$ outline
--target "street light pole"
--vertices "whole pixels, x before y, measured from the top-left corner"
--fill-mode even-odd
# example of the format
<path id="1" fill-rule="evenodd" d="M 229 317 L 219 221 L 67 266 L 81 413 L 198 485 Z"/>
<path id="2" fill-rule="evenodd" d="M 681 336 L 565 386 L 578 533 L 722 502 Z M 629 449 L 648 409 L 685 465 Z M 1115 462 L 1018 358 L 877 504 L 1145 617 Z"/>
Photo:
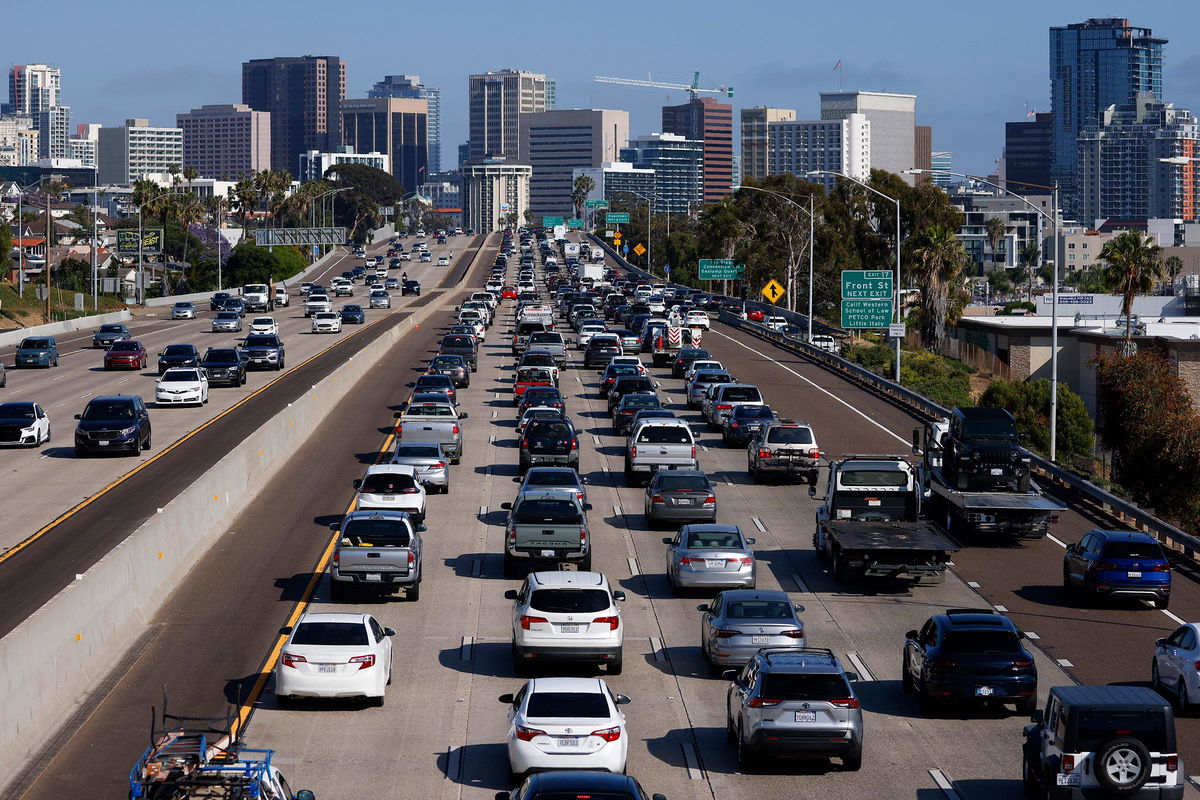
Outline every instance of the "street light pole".
<path id="1" fill-rule="evenodd" d="M 143 281 L 144 259 L 143 240 L 144 236 L 143 229 L 143 210 L 144 206 L 170 194 L 178 193 L 172 190 L 161 193 L 145 201 L 138 206 L 138 230 L 139 234 L 138 251 L 138 266 L 135 289 L 135 298 L 139 303 L 144 302 L 144 292 Z M 165 219 L 164 221 L 164 238 L 165 236 Z"/>
<path id="2" fill-rule="evenodd" d="M 808 196 L 809 204 L 809 210 L 790 199 L 784 194 L 754 186 L 743 185 L 738 187 L 738 191 L 743 189 L 762 192 L 779 198 L 808 214 L 810 223 L 808 247 L 809 255 L 808 304 L 807 326 L 808 340 L 810 343 L 812 339 L 814 260 L 814 243 L 815 223 L 814 200 L 813 194 Z M 791 295 L 791 287 L 790 264 L 789 267 L 789 298 Z"/>

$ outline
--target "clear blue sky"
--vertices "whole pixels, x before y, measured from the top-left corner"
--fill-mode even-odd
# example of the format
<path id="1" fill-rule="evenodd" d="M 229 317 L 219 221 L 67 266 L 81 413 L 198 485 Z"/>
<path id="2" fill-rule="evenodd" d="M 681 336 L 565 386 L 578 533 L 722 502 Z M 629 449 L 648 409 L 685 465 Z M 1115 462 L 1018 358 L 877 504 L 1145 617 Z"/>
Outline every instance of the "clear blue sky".
<path id="1" fill-rule="evenodd" d="M 175 114 L 206 103 L 240 102 L 240 63 L 249 58 L 311 54 L 336 55 L 347 61 L 347 95 L 360 98 L 384 74 L 420 74 L 426 84 L 443 89 L 443 164 L 455 165 L 457 144 L 466 139 L 466 75 L 509 66 L 544 72 L 558 81 L 559 107 L 623 108 L 631 111 L 631 134 L 659 130 L 661 104 L 682 102 L 683 93 L 594 84 L 592 75 L 611 75 L 690 83 L 692 70 L 701 69 L 703 84 L 735 86 L 735 108 L 763 105 L 796 108 L 802 120 L 818 117 L 818 91 L 843 88 L 918 94 L 918 122 L 934 126 L 934 150 L 953 150 L 955 168 L 969 172 L 989 171 L 1002 150 L 1004 121 L 1023 119 L 1028 108 L 1048 112 L 1047 28 L 1095 17 L 1122 16 L 1171 40 L 1165 51 L 1164 98 L 1200 114 L 1200 2 L 1108 0 L 1105 5 L 1067 0 L 1020 0 L 986 5 L 974 2 L 813 2 L 809 0 L 565 3 L 392 3 L 297 0 L 211 0 L 207 3 L 63 0 L 50 6 L 12 2 L 2 15 L 5 63 L 50 63 L 63 71 L 63 102 L 72 106 L 72 123 L 120 124 L 126 117 L 148 117 L 156 124 L 174 124 Z"/>

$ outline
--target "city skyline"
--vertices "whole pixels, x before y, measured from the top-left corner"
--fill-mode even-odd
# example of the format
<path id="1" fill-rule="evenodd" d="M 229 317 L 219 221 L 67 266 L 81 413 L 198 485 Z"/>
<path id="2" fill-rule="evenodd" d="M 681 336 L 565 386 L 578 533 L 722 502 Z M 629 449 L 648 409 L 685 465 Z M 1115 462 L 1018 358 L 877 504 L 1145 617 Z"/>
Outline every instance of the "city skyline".
<path id="1" fill-rule="evenodd" d="M 699 68 L 703 85 L 732 85 L 734 111 L 758 105 L 797 109 L 799 120 L 819 117 L 819 91 L 872 90 L 917 94 L 917 123 L 932 126 L 936 151 L 952 151 L 955 170 L 990 172 L 1003 147 L 1004 124 L 1050 108 L 1047 45 L 1049 28 L 1099 16 L 1124 16 L 1170 40 L 1164 59 L 1164 98 L 1182 108 L 1200 108 L 1200 35 L 1200 8 L 1160 2 L 1095 4 L 1070 1 L 1046 8 L 1026 2 L 982 26 L 975 11 L 946 3 L 929 4 L 925 16 L 893 14 L 873 0 L 856 16 L 853 45 L 839 36 L 796 37 L 807 29 L 844 30 L 849 21 L 835 9 L 763 1 L 716 25 L 719 8 L 682 17 L 670 10 L 619 2 L 607 7 L 605 17 L 620 23 L 598 31 L 588 59 L 581 59 L 578 22 L 552 18 L 538 21 L 536 49 L 513 48 L 524 32 L 534 40 L 529 19 L 483 6 L 456 17 L 452 28 L 434 11 L 377 9 L 378 23 L 365 30 L 428 30 L 432 35 L 407 38 L 402 56 L 355 25 L 342 29 L 308 24 L 319 5 L 308 0 L 284 5 L 273 0 L 250 7 L 221 3 L 205 19 L 157 5 L 154 15 L 138 15 L 139 2 L 118 19 L 102 15 L 97 7 L 69 0 L 63 4 L 64 17 L 72 20 L 48 47 L 36 37 L 22 38 L 7 51 L 10 64 L 50 63 L 63 72 L 62 103 L 72 106 L 72 121 L 118 125 L 130 117 L 149 118 L 154 125 L 174 124 L 175 115 L 203 105 L 241 102 L 241 62 L 253 59 L 316 53 L 338 55 L 347 64 L 347 96 L 360 97 L 388 74 L 421 74 L 423 83 L 443 90 L 442 141 L 448 167 L 458 144 L 467 139 L 467 75 L 510 67 L 540 72 L 557 81 L 558 107 L 628 109 L 634 136 L 659 131 L 662 106 L 686 101 L 685 93 L 602 85 L 590 81 L 596 73 L 688 83 Z M 136 36 L 142 44 L 119 59 L 97 61 L 89 44 L 107 35 Z M 9 24 L 45 27 L 35 11 L 15 8 Z M 801 26 L 762 26 L 762 19 L 794 17 Z M 188 35 L 179 39 L 163 34 L 187 22 Z M 238 26 L 220 11 L 237 8 Z M 455 46 L 448 52 L 443 38 L 453 35 Z M 447 59 L 446 53 L 467 54 L 464 60 Z M 926 38 L 937 47 L 912 46 Z"/>

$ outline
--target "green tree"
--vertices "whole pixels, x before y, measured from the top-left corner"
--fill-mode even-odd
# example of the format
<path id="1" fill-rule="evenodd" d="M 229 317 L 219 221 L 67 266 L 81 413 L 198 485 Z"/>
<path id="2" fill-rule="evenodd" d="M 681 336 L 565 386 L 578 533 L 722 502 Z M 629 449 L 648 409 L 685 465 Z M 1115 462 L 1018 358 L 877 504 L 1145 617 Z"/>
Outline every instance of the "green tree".
<path id="1" fill-rule="evenodd" d="M 1000 253 L 1000 245 L 1003 244 L 1007 231 L 1004 221 L 997 217 L 990 217 L 985 222 L 985 232 L 991 251 L 991 260 L 993 264 L 999 260 L 995 257 Z"/>
<path id="2" fill-rule="evenodd" d="M 1164 260 L 1164 267 L 1170 279 L 1172 294 L 1175 295 L 1175 285 L 1176 279 L 1183 267 L 1183 261 L 1179 256 L 1171 255 Z"/>
<path id="3" fill-rule="evenodd" d="M 980 398 L 979 407 L 1005 408 L 1015 417 L 1019 430 L 1024 433 L 1030 446 L 1042 452 L 1049 452 L 1050 381 L 1046 379 L 1021 381 L 998 380 L 991 383 Z M 1058 387 L 1058 408 L 1056 428 L 1056 454 L 1090 456 L 1094 446 L 1094 424 L 1081 398 L 1061 382 Z"/>
<path id="4" fill-rule="evenodd" d="M 394 177 L 385 171 L 361 164 L 337 164 L 327 170 L 325 177 L 338 188 L 349 187 L 333 196 L 336 223 L 347 228 L 351 236 L 357 240 L 365 239 L 366 229 L 377 227 L 379 206 L 399 204 L 404 194 L 404 189 Z"/>
<path id="5" fill-rule="evenodd" d="M 248 224 L 249 216 L 255 209 L 258 198 L 258 188 L 256 182 L 251 178 L 243 178 L 235 184 L 232 190 L 233 195 L 236 199 L 238 206 L 238 211 L 241 217 L 244 237 L 248 234 Z"/>
<path id="6" fill-rule="evenodd" d="M 927 345 L 939 347 L 945 336 L 946 324 L 956 321 L 954 296 L 961 286 L 962 271 L 967 257 L 953 230 L 941 225 L 932 225 L 916 233 L 910 243 L 908 276 L 920 293 L 922 336 Z"/>
<path id="7" fill-rule="evenodd" d="M 6 280 L 8 271 L 11 267 L 12 263 L 12 259 L 11 255 L 14 248 L 14 239 L 12 229 L 9 222 L 5 221 L 0 227 L 0 272 L 4 273 Z"/>
<path id="8" fill-rule="evenodd" d="M 576 218 L 582 218 L 584 205 L 589 195 L 596 187 L 595 182 L 590 176 L 584 175 L 580 175 L 574 179 L 571 198 L 575 213 Z"/>
<path id="9" fill-rule="evenodd" d="M 1151 238 L 1138 231 L 1128 231 L 1108 240 L 1102 249 L 1100 258 L 1105 264 L 1106 282 L 1111 292 L 1122 295 L 1122 311 L 1126 319 L 1130 321 L 1134 297 L 1151 292 L 1163 274 L 1162 248 Z M 1132 324 L 1126 326 L 1126 342 L 1132 337 Z"/>

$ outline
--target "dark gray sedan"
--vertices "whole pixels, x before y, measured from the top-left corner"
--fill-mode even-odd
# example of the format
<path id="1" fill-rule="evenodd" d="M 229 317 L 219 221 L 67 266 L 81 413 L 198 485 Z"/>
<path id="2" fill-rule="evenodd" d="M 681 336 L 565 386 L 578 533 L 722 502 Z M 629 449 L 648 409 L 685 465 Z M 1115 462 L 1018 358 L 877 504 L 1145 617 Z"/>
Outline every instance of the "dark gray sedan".
<path id="1" fill-rule="evenodd" d="M 470 384 L 470 367 L 464 356 L 453 354 L 439 354 L 433 358 L 429 365 L 428 374 L 442 375 L 450 378 L 456 388 L 467 388 Z"/>
<path id="2" fill-rule="evenodd" d="M 675 536 L 662 539 L 666 546 L 666 571 L 673 588 L 729 588 L 754 589 L 756 585 L 756 563 L 752 549 L 755 539 L 746 537 L 738 526 L 725 524 L 694 524 L 683 526 Z"/>
<path id="3" fill-rule="evenodd" d="M 700 645 L 704 658 L 718 671 L 747 663 L 762 647 L 803 648 L 806 642 L 804 626 L 798 614 L 804 611 L 803 605 L 793 604 L 786 593 L 778 590 L 730 590 L 719 593 L 710 603 L 697 606 L 702 615 L 700 637 Z"/>
<path id="4" fill-rule="evenodd" d="M 716 496 L 710 481 L 704 472 L 696 470 L 660 470 L 655 472 L 648 485 L 645 493 L 644 512 L 648 522 L 654 527 L 661 523 L 694 522 L 715 522 L 717 510 Z M 745 585 L 740 582 L 734 585 Z"/>

